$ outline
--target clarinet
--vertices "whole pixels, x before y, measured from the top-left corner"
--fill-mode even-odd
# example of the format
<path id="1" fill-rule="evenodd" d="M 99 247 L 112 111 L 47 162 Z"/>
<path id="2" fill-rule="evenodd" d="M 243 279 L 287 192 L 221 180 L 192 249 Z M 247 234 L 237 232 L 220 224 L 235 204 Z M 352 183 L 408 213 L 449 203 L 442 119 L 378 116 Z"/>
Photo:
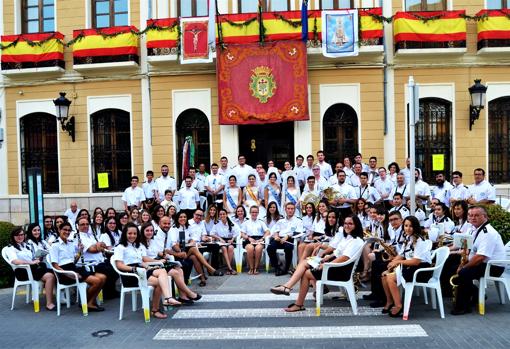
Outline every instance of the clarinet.
<path id="1" fill-rule="evenodd" d="M 83 265 L 85 265 L 84 257 L 83 252 L 82 250 L 80 253 L 79 251 L 80 257 L 80 263 Z M 76 235 L 77 235 L 78 243 L 78 245 L 82 245 L 82 241 L 80 235 L 81 233 L 78 231 Z"/>

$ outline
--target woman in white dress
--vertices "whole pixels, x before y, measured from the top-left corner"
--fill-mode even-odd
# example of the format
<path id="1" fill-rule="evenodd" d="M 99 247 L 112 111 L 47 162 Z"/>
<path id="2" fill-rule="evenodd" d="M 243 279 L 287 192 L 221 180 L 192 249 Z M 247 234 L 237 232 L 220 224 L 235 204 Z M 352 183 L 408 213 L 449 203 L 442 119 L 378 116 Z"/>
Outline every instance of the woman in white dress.
<path id="1" fill-rule="evenodd" d="M 227 212 L 229 216 L 233 216 L 235 213 L 235 209 L 241 204 L 242 200 L 242 193 L 241 189 L 237 185 L 237 180 L 235 176 L 231 175 L 228 180 L 229 180 L 229 186 L 224 189 L 223 198 L 223 207 Z"/>
<path id="2" fill-rule="evenodd" d="M 295 215 L 300 218 L 301 214 L 301 209 L 299 203 L 299 199 L 301 195 L 299 187 L 296 187 L 295 182 L 295 176 L 288 176 L 286 181 L 286 185 L 282 193 L 282 200 L 281 207 L 285 207 L 286 203 L 289 202 L 293 203 L 296 207 L 295 211 Z"/>
<path id="3" fill-rule="evenodd" d="M 250 174 L 248 177 L 248 185 L 244 188 L 243 193 L 243 204 L 246 210 L 249 211 L 250 207 L 255 206 L 261 208 L 261 203 L 263 198 L 259 197 L 260 192 L 260 188 L 256 186 L 256 178 L 254 174 Z M 263 212 L 261 214 L 265 215 L 265 207 Z"/>
<path id="4" fill-rule="evenodd" d="M 268 209 L 269 205 L 271 202 L 275 202 L 277 206 L 279 212 L 281 212 L 280 204 L 281 202 L 281 190 L 280 186 L 277 182 L 277 178 L 276 173 L 271 173 L 269 176 L 269 182 L 265 188 L 264 191 L 264 201 L 266 206 L 266 210 Z"/>

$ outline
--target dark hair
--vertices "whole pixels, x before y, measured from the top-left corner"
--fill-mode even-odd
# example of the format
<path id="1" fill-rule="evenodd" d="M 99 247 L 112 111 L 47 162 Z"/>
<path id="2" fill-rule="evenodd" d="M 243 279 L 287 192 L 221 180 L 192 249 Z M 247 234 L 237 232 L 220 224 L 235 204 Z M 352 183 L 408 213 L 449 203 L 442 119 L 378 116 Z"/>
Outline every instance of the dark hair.
<path id="1" fill-rule="evenodd" d="M 185 176 L 184 180 L 191 179 L 189 180 L 193 181 L 193 178 L 190 176 L 189 175 Z"/>
<path id="2" fill-rule="evenodd" d="M 164 192 L 165 197 L 167 195 L 165 194 L 172 193 L 172 190 L 170 189 L 166 189 Z"/>
<path id="3" fill-rule="evenodd" d="M 219 159 L 222 160 L 224 159 L 228 161 L 228 158 L 225 156 L 223 156 Z"/>
<path id="4" fill-rule="evenodd" d="M 64 221 L 58 228 L 59 229 L 59 233 L 60 235 L 60 231 L 63 227 L 68 226 L 72 231 L 72 226 L 68 221 Z"/>
<path id="5" fill-rule="evenodd" d="M 419 220 L 414 216 L 409 216 L 404 219 L 403 224 L 404 225 L 406 221 L 409 221 L 411 224 L 413 231 L 413 235 L 424 240 L 425 240 Z"/>
<path id="6" fill-rule="evenodd" d="M 150 247 L 148 246 L 149 244 L 147 238 L 146 238 L 144 233 L 145 229 L 149 227 L 153 227 L 152 224 L 153 223 L 147 222 L 145 223 L 143 223 L 140 228 L 140 243 L 146 247 L 146 248 Z M 154 234 L 152 238 L 153 240 L 154 236 Z"/>
<path id="7" fill-rule="evenodd" d="M 116 210 L 112 207 L 110 207 L 106 209 L 105 214 L 104 216 L 107 217 L 109 216 L 109 212 L 112 211 L 113 211 L 114 215 L 113 216 L 114 218 L 117 214 Z"/>
<path id="8" fill-rule="evenodd" d="M 88 210 L 86 209 L 80 209 L 80 211 L 78 213 L 76 217 L 77 217 L 77 219 L 79 218 L 83 212 L 86 212 L 88 217 L 89 222 L 90 224 L 90 220 L 91 216 Z M 79 220 L 75 221 L 77 222 Z"/>
<path id="9" fill-rule="evenodd" d="M 214 224 L 216 224 L 218 221 L 218 209 L 217 205 L 213 203 L 214 204 L 212 204 L 208 206 L 206 215 L 204 220 L 207 222 L 208 222 L 212 219 Z M 214 217 L 211 217 L 209 211 L 212 207 L 216 209 L 216 213 Z"/>
<path id="10" fill-rule="evenodd" d="M 234 178 L 237 182 L 237 179 L 235 175 L 230 175 L 228 178 L 229 182 L 230 180 L 230 179 Z"/>
<path id="11" fill-rule="evenodd" d="M 253 173 L 248 175 L 248 180 L 251 176 L 252 177 L 256 179 L 256 177 Z"/>
<path id="12" fill-rule="evenodd" d="M 382 205 L 377 205 L 375 206 L 378 215 L 384 215 L 385 217 L 382 223 L 383 235 L 383 239 L 387 241 L 390 240 L 390 237 L 388 233 L 388 223 L 389 221 L 388 216 L 388 212 L 385 207 L 381 204 Z"/>
<path id="13" fill-rule="evenodd" d="M 481 168 L 476 168 L 473 172 L 473 173 L 479 171 L 477 172 L 482 172 L 482 175 L 486 176 L 485 175 L 485 170 Z"/>
<path id="14" fill-rule="evenodd" d="M 91 226 L 91 228 L 94 233 L 95 234 L 100 233 L 104 230 L 105 224 L 104 215 L 100 213 L 95 213 L 92 219 Z M 96 217 L 100 214 L 103 219 L 103 222 L 101 223 L 99 227 L 99 231 L 97 231 L 96 222 L 95 224 Z"/>
<path id="15" fill-rule="evenodd" d="M 152 170 L 148 170 L 147 172 L 146 170 L 146 176 L 150 175 L 154 176 L 154 172 Z"/>
<path id="16" fill-rule="evenodd" d="M 351 234 L 349 234 L 355 238 L 363 238 L 363 227 L 361 222 L 357 216 L 358 215 L 352 214 L 350 215 L 349 215 L 344 219 L 344 223 L 345 223 L 345 219 L 350 218 L 352 219 L 354 224 L 354 228 Z M 343 233 L 345 238 L 347 235 L 344 230 Z"/>
<path id="17" fill-rule="evenodd" d="M 389 212 L 388 217 L 397 216 L 399 217 L 397 218 L 402 218 L 402 213 L 401 215 L 400 211 L 396 210 Z"/>
<path id="18" fill-rule="evenodd" d="M 368 159 L 371 160 L 376 160 L 377 162 L 377 157 L 373 156 L 372 156 Z"/>
<path id="19" fill-rule="evenodd" d="M 268 225 L 270 224 L 272 219 L 276 220 L 276 221 L 281 218 L 281 215 L 278 210 L 278 204 L 277 206 L 276 202 L 273 201 L 268 204 L 268 207 L 266 215 L 266 222 Z M 271 205 L 274 205 L 276 209 L 274 214 L 272 217 L 270 213 L 269 214 L 269 209 Z"/>
<path id="20" fill-rule="evenodd" d="M 322 150 L 318 150 L 316 153 L 316 155 L 318 155 L 322 153 L 323 155 L 324 153 L 324 151 Z"/>
<path id="21" fill-rule="evenodd" d="M 163 207 L 159 204 L 155 206 L 154 207 L 152 213 L 152 218 L 159 226 L 159 223 L 160 217 L 157 216 L 157 212 L 161 209 L 163 209 L 163 213 L 165 211 Z"/>
<path id="22" fill-rule="evenodd" d="M 327 214 L 324 232 L 326 236 L 331 237 L 335 235 L 337 230 L 338 230 L 339 221 L 339 217 L 336 211 L 332 210 L 329 210 Z M 330 226 L 328 216 L 329 218 L 330 213 L 333 213 L 335 217 L 335 224 L 333 225 L 331 225 Z"/>
<path id="23" fill-rule="evenodd" d="M 304 161 L 304 159 L 303 155 L 300 154 L 296 156 L 296 160 L 299 159 L 303 159 Z"/>
<path id="24" fill-rule="evenodd" d="M 219 167 L 217 163 L 212 163 L 210 167 L 212 168 L 213 167 Z"/>
<path id="25" fill-rule="evenodd" d="M 97 207 L 93 210 L 93 214 L 91 214 L 95 217 L 99 210 L 99 214 L 100 212 L 104 217 L 104 212 L 102 208 L 101 207 Z"/>
<path id="26" fill-rule="evenodd" d="M 363 176 L 368 178 L 368 173 L 366 172 L 361 172 L 360 175 L 361 178 Z"/>
<path id="27" fill-rule="evenodd" d="M 184 227 L 187 229 L 189 227 L 189 223 L 187 217 L 187 215 L 185 211 L 181 210 L 176 215 L 176 219 L 174 221 L 174 225 L 176 228 L 180 228 L 181 227 L 179 223 L 179 218 L 183 213 L 186 217 L 186 224 L 185 222 Z"/>
<path id="28" fill-rule="evenodd" d="M 315 218 L 316 214 L 316 208 L 314 204 L 310 202 L 308 202 L 307 204 L 306 202 L 305 209 L 305 215 L 306 213 L 306 209 L 308 206 L 309 204 L 312 208 L 312 217 Z"/>
<path id="29" fill-rule="evenodd" d="M 462 207 L 463 211 L 462 217 L 462 221 L 465 222 L 467 221 L 468 211 L 468 205 L 466 201 L 462 200 L 461 201 L 457 201 L 452 205 L 452 209 L 451 210 L 453 219 L 456 224 L 458 224 L 460 223 L 458 218 L 455 216 L 454 212 L 454 208 L 458 206 Z"/>
<path id="30" fill-rule="evenodd" d="M 230 219 L 228 215 L 228 212 L 223 208 L 221 208 L 218 213 L 221 212 L 225 212 L 227 220 L 227 224 L 229 228 L 229 232 L 231 232 L 234 225 L 234 224 Z M 238 206 L 241 207 L 243 206 Z"/>
<path id="31" fill-rule="evenodd" d="M 290 175 L 292 176 L 288 176 L 286 181 L 287 181 L 288 184 L 289 179 L 292 179 L 293 182 L 296 183 L 294 176 Z"/>
<path id="32" fill-rule="evenodd" d="M 273 175 L 276 179 L 277 177 L 277 176 L 276 172 L 271 172 L 268 177 L 270 179 Z"/>
<path id="33" fill-rule="evenodd" d="M 365 206 L 367 202 L 364 198 L 358 198 L 354 206 L 354 213 L 356 214 L 360 214 L 360 212 L 363 216 L 367 216 L 367 213 L 365 211 Z M 361 201 L 363 203 L 363 207 L 361 211 L 362 212 L 358 211 L 358 205 Z"/>
<path id="34" fill-rule="evenodd" d="M 234 212 L 235 212 L 234 215 L 235 218 L 240 218 L 237 215 L 237 210 L 240 208 L 242 208 L 244 214 L 244 218 L 247 218 L 247 213 L 245 207 L 242 205 L 238 205 L 240 206 L 237 206 Z"/>
<path id="35" fill-rule="evenodd" d="M 322 203 L 326 205 L 326 208 L 329 208 L 329 204 L 326 198 L 322 198 L 317 204 L 316 211 L 316 221 L 319 222 L 322 218 L 320 213 L 318 209 L 319 205 Z"/>
<path id="36" fill-rule="evenodd" d="M 403 198 L 403 195 L 399 192 L 395 192 L 393 196 L 394 197 L 398 197 Z"/>
<path id="37" fill-rule="evenodd" d="M 120 224 L 121 217 L 122 219 L 125 215 L 128 220 L 129 218 L 130 217 L 128 212 L 126 211 L 122 211 L 120 212 L 119 213 L 117 217 L 117 223 L 119 228 L 124 228 L 122 227 L 121 226 L 121 222 Z"/>
<path id="38" fill-rule="evenodd" d="M 442 209 L 445 217 L 451 218 L 450 216 L 450 212 L 448 208 L 444 203 L 440 201 L 439 204 L 435 205 L 437 206 L 435 207 L 440 206 Z"/>
<path id="39" fill-rule="evenodd" d="M 315 177 L 313 176 L 308 176 L 307 178 L 307 182 L 309 180 L 314 180 L 315 182 Z"/>
<path id="40" fill-rule="evenodd" d="M 174 205 L 169 205 L 166 211 L 165 215 L 169 217 L 173 220 L 175 221 L 177 212 L 177 207 Z M 170 215 L 170 209 L 172 207 L 175 209 L 175 213 L 172 215 Z"/>
<path id="41" fill-rule="evenodd" d="M 42 241 L 42 231 L 40 225 L 37 223 L 33 223 L 29 224 L 26 230 L 26 240 L 27 242 L 30 240 L 36 243 L 36 244 Z M 39 228 L 41 231 L 39 238 L 35 238 L 33 234 L 33 229 L 37 227 L 39 227 Z"/>
<path id="42" fill-rule="evenodd" d="M 400 168 L 398 164 L 399 163 L 393 162 L 391 162 L 388 166 L 388 170 L 393 166 L 395 166 L 396 170 L 395 174 L 396 172 L 397 174 L 400 173 Z"/>
<path id="43" fill-rule="evenodd" d="M 308 159 L 306 160 L 310 159 L 314 160 L 314 156 L 310 154 L 311 155 L 308 155 L 306 159 Z"/>
<path id="44" fill-rule="evenodd" d="M 115 240 L 112 234 L 112 232 L 108 227 L 108 222 L 113 220 L 114 221 L 116 225 L 115 227 L 115 231 L 121 230 L 119 228 L 119 222 L 116 218 L 112 217 L 109 217 L 105 222 L 103 232 L 104 233 L 109 237 L 111 244 L 113 247 L 115 244 Z"/>
<path id="45" fill-rule="evenodd" d="M 135 241 L 133 244 L 136 248 L 140 247 L 140 232 L 136 224 L 130 222 L 125 225 L 125 226 L 122 230 L 121 236 L 119 241 L 119 245 L 124 245 L 122 246 L 127 247 L 128 243 L 127 237 L 127 233 L 130 228 L 135 228 L 137 233 L 137 236 Z"/>
<path id="46" fill-rule="evenodd" d="M 456 175 L 460 177 L 461 179 L 463 176 L 462 172 L 458 171 L 453 171 L 452 173 L 452 177 Z"/>
<path id="47" fill-rule="evenodd" d="M 15 240 L 15 235 L 19 234 L 21 232 L 25 233 L 24 229 L 20 226 L 15 226 L 11 231 L 10 238 L 10 242 L 11 246 L 15 247 L 16 249 L 21 250 L 18 244 Z M 25 235 L 24 241 L 26 240 L 26 236 Z"/>

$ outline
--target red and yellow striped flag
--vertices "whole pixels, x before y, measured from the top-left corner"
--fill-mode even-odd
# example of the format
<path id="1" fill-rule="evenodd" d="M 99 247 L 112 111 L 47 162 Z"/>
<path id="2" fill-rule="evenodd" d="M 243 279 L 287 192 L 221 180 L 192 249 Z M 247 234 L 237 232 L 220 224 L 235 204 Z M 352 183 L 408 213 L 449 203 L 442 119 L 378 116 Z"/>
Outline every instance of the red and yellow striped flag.
<path id="1" fill-rule="evenodd" d="M 358 9 L 359 13 L 360 19 L 359 23 L 361 31 L 361 40 L 383 38 L 383 23 L 370 15 L 382 16 L 382 8 L 373 8 L 371 9 Z"/>
<path id="2" fill-rule="evenodd" d="M 107 56 L 132 55 L 138 55 L 139 37 L 132 32 L 138 32 L 137 28 L 133 26 L 121 26 L 117 27 L 112 27 L 101 29 L 93 29 L 77 30 L 73 31 L 73 38 L 77 38 L 79 35 L 83 35 L 84 37 L 73 44 L 73 57 L 80 57 Z M 119 34 L 111 37 L 104 37 L 101 33 L 108 35 Z"/>
<path id="3" fill-rule="evenodd" d="M 64 46 L 62 40 L 64 39 L 64 35 L 58 32 L 54 32 L 50 33 L 42 33 L 15 35 L 7 35 L 1 36 L 1 42 L 4 47 L 16 42 L 17 43 L 2 50 L 2 55 L 1 59 L 2 63 L 16 63 L 39 62 L 57 60 L 64 60 Z M 29 42 L 37 43 L 44 42 L 40 44 L 31 46 Z"/>
<path id="4" fill-rule="evenodd" d="M 460 16 L 465 15 L 465 10 L 459 10 L 457 11 L 442 11 L 420 12 L 397 12 L 394 17 L 394 34 L 395 42 L 409 41 L 420 42 L 434 42 L 457 41 L 466 41 L 466 20 Z M 425 20 L 422 18 L 431 17 L 433 18 L 437 16 L 441 18 Z"/>
<path id="5" fill-rule="evenodd" d="M 488 17 L 484 19 L 477 21 L 478 41 L 483 40 L 510 40 L 510 19 L 506 16 L 510 15 L 510 10 L 506 9 L 501 10 L 483 10 L 477 13 L 477 16 L 487 15 Z"/>
<path id="6" fill-rule="evenodd" d="M 155 26 L 159 28 L 155 29 L 149 29 L 146 34 L 146 44 L 147 48 L 171 48 L 176 47 L 179 39 L 179 32 L 177 28 L 179 25 L 179 20 L 175 18 L 170 19 L 149 19 L 147 22 L 147 26 Z"/>

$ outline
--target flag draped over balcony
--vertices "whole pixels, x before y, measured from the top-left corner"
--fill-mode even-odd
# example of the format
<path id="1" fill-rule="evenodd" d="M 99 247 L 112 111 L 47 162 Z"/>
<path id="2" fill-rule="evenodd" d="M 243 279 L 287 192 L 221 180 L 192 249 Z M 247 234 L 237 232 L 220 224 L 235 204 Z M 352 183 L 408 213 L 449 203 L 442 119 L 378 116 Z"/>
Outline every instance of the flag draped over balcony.
<path id="1" fill-rule="evenodd" d="M 218 50 L 217 67 L 220 124 L 226 125 L 245 124 L 257 124 L 283 122 L 309 119 L 308 106 L 308 91 L 307 68 L 306 45 L 301 41 L 285 41 L 283 42 L 267 42 L 262 46 L 258 44 L 230 45 L 223 50 Z"/>
<path id="2" fill-rule="evenodd" d="M 188 174 L 189 170 L 190 167 L 194 167 L 195 149 L 192 136 L 187 136 L 184 143 L 183 147 L 182 166 L 182 176 L 183 180 Z"/>
<path id="3" fill-rule="evenodd" d="M 7 35 L 1 36 L 1 44 L 6 47 L 2 51 L 1 61 L 4 69 L 4 64 L 31 64 L 38 67 L 41 63 L 48 62 L 54 62 L 58 61 L 63 62 L 64 58 L 64 45 L 63 43 L 64 35 L 58 32 L 44 33 L 13 35 Z"/>
<path id="4" fill-rule="evenodd" d="M 307 42 L 308 38 L 308 0 L 304 0 L 302 1 L 301 14 L 302 36 L 302 41 Z"/>

